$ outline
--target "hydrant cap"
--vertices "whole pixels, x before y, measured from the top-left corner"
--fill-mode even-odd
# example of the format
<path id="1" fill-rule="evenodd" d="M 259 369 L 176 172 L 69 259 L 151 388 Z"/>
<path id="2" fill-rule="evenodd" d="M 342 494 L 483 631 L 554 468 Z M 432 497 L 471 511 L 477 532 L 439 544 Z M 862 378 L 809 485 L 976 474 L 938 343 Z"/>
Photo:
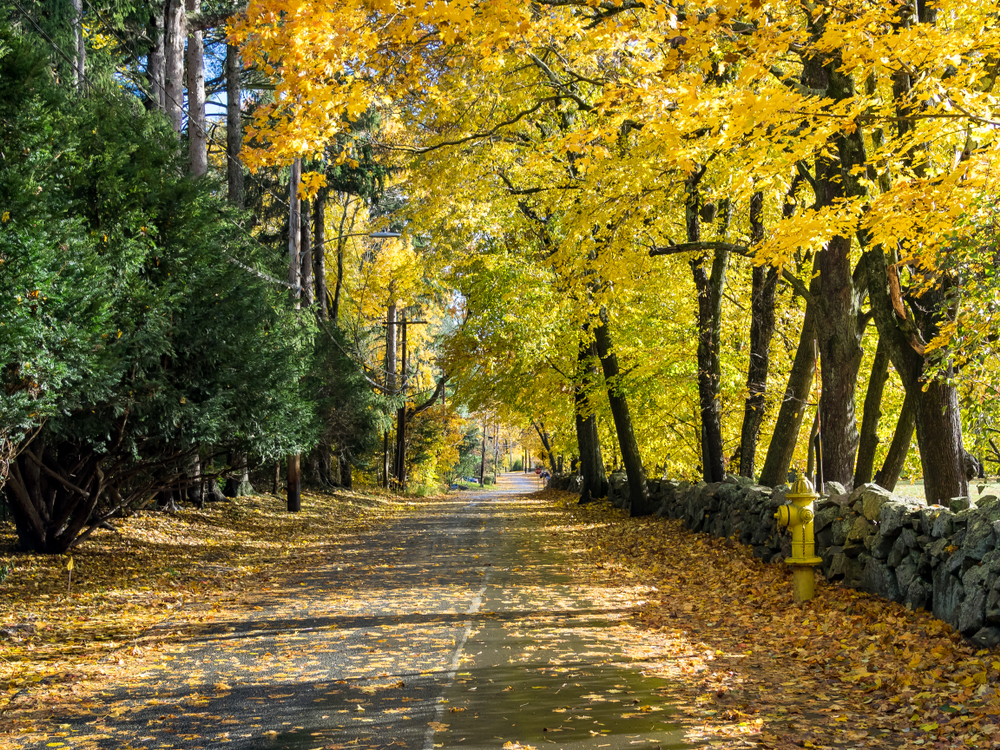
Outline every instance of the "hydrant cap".
<path id="1" fill-rule="evenodd" d="M 793 485 L 788 495 L 814 495 L 814 488 L 812 484 L 804 475 L 800 473 L 798 478 Z"/>

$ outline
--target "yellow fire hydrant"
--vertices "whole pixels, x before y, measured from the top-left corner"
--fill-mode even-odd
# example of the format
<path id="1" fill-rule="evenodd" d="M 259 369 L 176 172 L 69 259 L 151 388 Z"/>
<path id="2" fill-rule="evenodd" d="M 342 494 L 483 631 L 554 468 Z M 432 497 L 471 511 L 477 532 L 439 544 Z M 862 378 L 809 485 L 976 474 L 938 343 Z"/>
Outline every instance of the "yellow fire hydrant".
<path id="1" fill-rule="evenodd" d="M 796 604 L 806 601 L 814 597 L 814 576 L 813 567 L 822 563 L 822 558 L 815 555 L 814 531 L 813 524 L 814 514 L 813 503 L 819 497 L 810 482 L 801 474 L 786 497 L 791 504 L 780 507 L 775 515 L 779 526 L 788 527 L 792 533 L 792 555 L 785 560 L 793 568 L 793 597 Z"/>

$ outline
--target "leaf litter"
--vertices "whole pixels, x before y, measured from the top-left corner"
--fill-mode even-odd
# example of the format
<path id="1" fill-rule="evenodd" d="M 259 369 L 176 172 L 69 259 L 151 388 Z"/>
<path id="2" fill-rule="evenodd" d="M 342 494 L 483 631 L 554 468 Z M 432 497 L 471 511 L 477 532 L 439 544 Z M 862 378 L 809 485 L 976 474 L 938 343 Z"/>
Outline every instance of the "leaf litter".
<path id="1" fill-rule="evenodd" d="M 933 616 L 818 580 L 816 599 L 801 606 L 792 604 L 790 577 L 784 566 L 763 564 L 735 542 L 687 532 L 678 521 L 632 518 L 603 502 L 580 507 L 569 493 L 543 492 L 529 497 L 547 502 L 545 543 L 568 550 L 576 571 L 590 578 L 590 598 L 605 596 L 609 607 L 629 610 L 601 632 L 647 673 L 668 681 L 661 696 L 691 743 L 726 748 L 913 748 L 1000 747 L 1000 698 L 996 691 L 1000 654 L 975 649 Z M 290 517 L 276 498 L 257 497 L 181 514 L 142 513 L 74 552 L 73 593 L 66 594 L 67 558 L 2 554 L 0 564 L 11 568 L 0 599 L 0 747 L 80 745 L 69 737 L 72 725 L 56 717 L 88 715 L 113 721 L 128 709 L 107 702 L 107 688 L 168 671 L 195 627 L 236 632 L 264 605 L 264 597 L 281 595 L 290 614 L 297 606 L 284 574 L 338 554 L 338 541 L 376 530 L 414 505 L 352 493 L 308 496 L 303 514 Z M 336 715 L 336 721 L 365 721 L 366 702 L 403 684 L 378 668 L 400 644 L 387 633 L 384 642 L 352 644 L 370 662 L 372 679 L 363 684 L 322 683 L 304 667 L 283 673 L 282 662 L 307 655 L 302 635 L 291 631 L 274 651 L 252 655 L 219 652 L 277 688 L 259 701 L 287 698 L 281 688 L 306 678 L 324 694 L 356 694 L 355 716 Z M 203 675 L 191 675 L 189 681 L 202 687 L 172 709 L 178 713 L 203 707 L 233 688 L 225 680 L 205 685 Z M 624 718 L 646 717 L 662 707 L 646 702 L 622 706 Z M 369 561 L 344 557 L 339 562 L 362 583 Z M 427 622 L 422 634 L 444 648 L 448 639 Z M 388 710 L 406 721 L 408 698 Z M 553 717 L 568 709 L 552 698 Z M 526 584 L 541 573 L 524 569 Z M 275 732 L 250 725 L 259 737 Z M 546 731 L 561 731 L 558 721 Z"/>

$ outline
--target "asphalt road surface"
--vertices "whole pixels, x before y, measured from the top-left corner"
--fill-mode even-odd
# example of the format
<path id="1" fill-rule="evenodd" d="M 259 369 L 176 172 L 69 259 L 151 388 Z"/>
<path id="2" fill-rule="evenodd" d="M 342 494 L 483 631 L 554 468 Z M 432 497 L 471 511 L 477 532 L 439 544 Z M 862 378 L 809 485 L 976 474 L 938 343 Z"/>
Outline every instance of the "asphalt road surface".
<path id="1" fill-rule="evenodd" d="M 543 525 L 552 503 L 531 495 L 540 487 L 535 475 L 508 474 L 496 491 L 451 493 L 446 499 L 422 504 L 371 534 L 353 537 L 332 549 L 328 566 L 293 574 L 278 586 L 255 593 L 241 616 L 184 632 L 151 668 L 127 685 L 109 685 L 85 717 L 66 717 L 64 738 L 38 747 L 91 748 L 258 748 L 265 749 L 406 748 L 410 750 L 441 748 L 660 748 L 689 747 L 671 719 L 668 685 L 627 660 L 609 630 L 629 613 L 625 607 L 591 596 L 568 564 L 573 552 L 559 533 Z"/>

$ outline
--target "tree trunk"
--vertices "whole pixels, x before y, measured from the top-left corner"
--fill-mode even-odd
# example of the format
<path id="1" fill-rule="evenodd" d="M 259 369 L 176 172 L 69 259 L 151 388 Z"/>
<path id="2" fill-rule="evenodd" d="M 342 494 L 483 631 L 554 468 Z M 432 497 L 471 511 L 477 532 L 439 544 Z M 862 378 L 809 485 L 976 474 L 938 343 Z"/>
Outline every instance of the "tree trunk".
<path id="1" fill-rule="evenodd" d="M 547 457 L 552 474 L 557 474 L 557 464 L 556 459 L 551 447 L 549 432 L 542 426 L 533 421 L 531 423 L 539 436 Z"/>
<path id="2" fill-rule="evenodd" d="M 242 97 L 241 62 L 239 48 L 232 45 L 227 45 L 225 66 L 227 106 L 226 113 L 226 139 L 228 198 L 230 204 L 242 210 L 245 203 L 244 180 L 241 158 L 243 136 L 241 103 Z"/>
<path id="3" fill-rule="evenodd" d="M 187 44 L 188 124 L 189 174 L 196 178 L 204 176 L 207 172 L 207 155 L 208 137 L 205 113 L 205 87 L 203 31 L 192 31 L 188 36 Z M 186 0 L 187 13 L 194 14 L 200 12 L 201 0 Z"/>
<path id="4" fill-rule="evenodd" d="M 297 455 L 288 455 L 287 468 L 287 510 L 290 512 L 300 512 L 301 508 L 301 479 L 300 464 L 301 456 Z"/>
<path id="5" fill-rule="evenodd" d="M 485 421 L 483 425 L 481 455 L 480 478 L 480 485 L 485 487 L 485 471 L 486 453 L 487 449 L 486 447 L 488 427 L 487 423 Z"/>
<path id="6" fill-rule="evenodd" d="M 184 71 L 184 53 L 186 34 L 186 17 L 184 0 L 167 0 L 165 6 L 165 105 L 167 116 L 175 133 L 179 136 L 183 127 Z"/>
<path id="7" fill-rule="evenodd" d="M 289 250 L 289 280 L 291 296 L 297 309 L 300 305 L 301 293 L 301 220 L 300 203 L 298 192 L 301 175 L 301 159 L 295 159 L 291 166 L 289 192 L 289 230 L 288 234 Z"/>
<path id="8" fill-rule="evenodd" d="M 77 90 L 83 90 L 85 82 L 85 72 L 86 50 L 83 29 L 83 0 L 72 0 L 73 14 L 74 58 L 72 77 L 73 83 Z"/>
<path id="9" fill-rule="evenodd" d="M 301 247 L 300 251 L 303 306 L 308 307 L 312 306 L 314 299 L 313 266 L 311 214 L 311 202 L 304 199 L 301 203 Z"/>
<path id="10" fill-rule="evenodd" d="M 881 405 L 883 397 L 884 387 L 888 379 L 888 370 L 889 360 L 888 345 L 880 338 L 874 357 L 864 404 L 864 409 L 854 481 L 855 487 L 872 481 L 876 451 L 878 444 L 878 426 L 881 415 Z"/>
<path id="11" fill-rule="evenodd" d="M 313 255 L 317 309 L 318 320 L 325 321 L 329 319 L 329 304 L 326 280 L 326 264 L 325 209 L 327 194 L 322 190 L 318 193 L 313 205 L 313 216 L 314 236 Z"/>
<path id="12" fill-rule="evenodd" d="M 246 496 L 253 494 L 253 488 L 250 482 L 247 458 L 245 454 L 233 452 L 229 454 L 228 459 L 230 470 L 225 483 L 223 494 L 229 498 L 234 498 Z"/>
<path id="13" fill-rule="evenodd" d="M 340 462 L 340 481 L 343 487 L 348 490 L 352 489 L 352 466 L 350 462 L 347 458 L 342 456 L 339 460 Z"/>
<path id="14" fill-rule="evenodd" d="M 915 426 L 923 473 L 925 494 L 928 504 L 937 503 L 948 507 L 952 498 L 969 496 L 968 481 L 964 467 L 964 452 L 959 408 L 956 388 L 934 379 L 925 385 L 915 404 Z"/>
<path id="15" fill-rule="evenodd" d="M 718 354 L 721 323 L 721 303 L 729 252 L 717 249 L 714 254 L 710 275 L 706 270 L 707 254 L 701 254 L 690 262 L 698 297 L 697 321 L 698 333 L 697 360 L 702 448 L 703 474 L 706 482 L 719 482 L 724 478 L 725 466 L 721 425 L 721 403 L 719 391 L 721 376 L 721 366 Z M 686 221 L 688 242 L 696 243 L 701 241 L 700 217 L 702 205 L 699 185 L 706 169 L 700 166 L 688 179 L 686 185 Z"/>
<path id="16" fill-rule="evenodd" d="M 7 505 L 11 511 L 20 546 L 28 551 L 50 554 L 63 554 L 75 543 L 89 522 L 105 489 L 100 457 L 96 456 L 91 449 L 72 445 L 48 446 L 44 434 L 22 445 L 18 455 L 10 462 L 8 479 L 3 487 Z"/>
<path id="17" fill-rule="evenodd" d="M 814 375 L 815 365 L 813 342 L 815 337 L 814 305 L 809 303 L 806 307 L 802 330 L 780 408 L 759 481 L 764 486 L 775 487 L 786 482 L 807 406 Z"/>
<path id="18" fill-rule="evenodd" d="M 145 105 L 148 111 L 157 111 L 166 114 L 166 68 L 165 45 L 165 23 L 164 4 L 155 7 L 151 20 L 153 28 L 152 46 L 148 54 L 146 73 L 149 88 Z"/>
<path id="19" fill-rule="evenodd" d="M 882 466 L 875 477 L 875 483 L 890 491 L 894 489 L 901 475 L 909 450 L 915 429 L 914 396 L 909 392 L 905 397 L 899 415 L 891 444 Z"/>
<path id="20" fill-rule="evenodd" d="M 199 507 L 203 507 L 203 476 L 200 456 L 196 451 L 189 459 L 187 475 L 187 486 L 182 494 L 186 495 L 186 499 L 191 502 L 196 503 Z"/>
<path id="21" fill-rule="evenodd" d="M 581 502 L 607 496 L 608 486 L 601 449 L 596 417 L 588 402 L 587 391 L 597 375 L 594 363 L 596 356 L 594 343 L 581 338 L 578 348 L 577 382 L 574 386 L 574 411 L 580 464 L 579 468 L 583 483 L 581 490 Z"/>
<path id="22" fill-rule="evenodd" d="M 609 402 L 616 428 L 616 432 L 629 484 L 630 506 L 630 516 L 635 517 L 648 515 L 654 512 L 655 508 L 649 499 L 646 478 L 634 432 L 627 400 L 620 390 L 620 370 L 616 355 L 612 348 L 607 312 L 603 307 L 600 312 L 600 322 L 594 329 L 596 347 L 601 362 L 606 384 Z"/>

